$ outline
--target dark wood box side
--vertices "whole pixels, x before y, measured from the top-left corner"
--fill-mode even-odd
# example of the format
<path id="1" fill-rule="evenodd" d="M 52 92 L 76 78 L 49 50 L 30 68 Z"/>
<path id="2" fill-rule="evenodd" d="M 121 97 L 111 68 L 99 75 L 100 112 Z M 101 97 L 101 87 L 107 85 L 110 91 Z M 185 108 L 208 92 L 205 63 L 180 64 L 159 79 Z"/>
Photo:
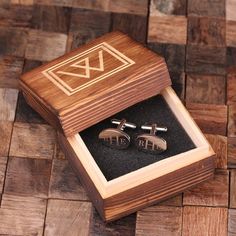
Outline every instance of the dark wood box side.
<path id="1" fill-rule="evenodd" d="M 209 157 L 185 167 L 170 173 L 166 175 L 148 182 L 106 199 L 104 203 L 105 211 L 105 217 L 106 221 L 110 221 L 115 220 L 129 214 L 137 211 L 143 208 L 166 199 L 186 190 L 187 189 L 206 180 L 213 178 L 214 174 L 215 164 L 215 154 Z"/>
<path id="2" fill-rule="evenodd" d="M 76 155 L 73 149 L 65 137 L 62 133 L 58 132 L 58 136 L 59 144 L 62 149 L 72 168 L 76 174 L 80 181 L 83 186 L 86 190 L 90 199 L 93 203 L 103 220 L 107 220 L 105 219 L 104 210 L 104 200 L 98 191 L 96 187 L 92 181 L 84 168 L 81 163 L 79 159 Z"/>

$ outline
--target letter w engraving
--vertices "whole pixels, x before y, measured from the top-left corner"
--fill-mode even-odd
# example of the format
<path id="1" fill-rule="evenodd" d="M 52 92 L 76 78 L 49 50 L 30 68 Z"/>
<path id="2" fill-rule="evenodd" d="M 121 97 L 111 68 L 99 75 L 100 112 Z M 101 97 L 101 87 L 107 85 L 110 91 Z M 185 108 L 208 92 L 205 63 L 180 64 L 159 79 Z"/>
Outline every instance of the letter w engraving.
<path id="1" fill-rule="evenodd" d="M 81 68 L 85 70 L 85 74 L 74 73 L 70 72 L 61 71 L 57 71 L 58 74 L 61 74 L 73 76 L 85 78 L 90 78 L 90 70 L 99 71 L 104 71 L 103 55 L 103 51 L 101 49 L 98 53 L 99 63 L 99 67 L 90 67 L 89 57 L 88 57 L 77 62 L 69 66 L 72 67 L 77 68 Z M 83 64 L 83 65 L 80 64 L 84 63 Z"/>

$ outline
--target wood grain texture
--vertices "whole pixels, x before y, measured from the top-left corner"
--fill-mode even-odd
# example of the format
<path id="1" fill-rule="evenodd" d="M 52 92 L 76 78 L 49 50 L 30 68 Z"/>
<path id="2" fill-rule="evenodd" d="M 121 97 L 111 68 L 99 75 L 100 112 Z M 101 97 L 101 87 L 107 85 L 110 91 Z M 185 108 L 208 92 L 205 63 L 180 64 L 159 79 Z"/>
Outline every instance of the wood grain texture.
<path id="1" fill-rule="evenodd" d="M 92 210 L 92 205 L 88 202 L 71 201 L 65 200 L 57 200 L 49 199 L 48 202 L 47 212 L 46 219 L 45 236 L 54 235 L 62 236 L 67 235 L 76 236 L 89 235 L 89 227 Z"/>
<path id="2" fill-rule="evenodd" d="M 182 193 L 180 194 L 179 194 L 173 197 L 169 198 L 168 199 L 161 202 L 156 205 L 160 206 L 179 206 L 179 207 L 183 205 L 183 197 Z"/>
<path id="3" fill-rule="evenodd" d="M 5 56 L 0 58 L 0 86 L 3 88 L 13 88 L 18 89 L 19 79 L 20 75 L 22 71 L 23 63 L 24 62 L 23 58 L 16 57 L 10 56 Z"/>
<path id="4" fill-rule="evenodd" d="M 36 159 L 22 158 L 10 157 L 8 163 L 6 178 L 4 189 L 4 193 L 12 195 L 19 196 L 47 198 L 48 196 L 49 183 L 51 168 L 51 160 L 40 160 Z"/>
<path id="5" fill-rule="evenodd" d="M 33 9 L 32 6 L 28 6 L 12 5 L 3 5 L 1 6 L 0 7 L 0 13 L 1 17 L 0 26 L 11 27 L 29 27 L 31 26 L 32 10 Z"/>
<path id="6" fill-rule="evenodd" d="M 165 1 L 159 0 L 151 0 L 150 5 L 150 9 L 151 15 L 159 15 L 163 14 L 168 15 L 186 15 L 187 1 L 185 0 L 169 0 Z"/>
<path id="7" fill-rule="evenodd" d="M 236 47 L 236 21 L 226 21 L 226 44 L 227 46 Z"/>
<path id="8" fill-rule="evenodd" d="M 235 189 L 236 183 L 236 170 L 234 169 L 233 168 L 230 172 L 230 208 L 236 208 L 236 187 Z"/>
<path id="9" fill-rule="evenodd" d="M 4 121 L 14 121 L 15 115 L 16 106 L 17 102 L 18 94 L 18 90 L 14 89 L 10 89 L 0 88 L 0 120 Z"/>
<path id="10" fill-rule="evenodd" d="M 168 68 L 170 72 L 182 72 L 184 71 L 185 63 L 185 46 L 183 45 L 172 44 L 158 43 L 149 43 L 148 45 L 151 50 L 152 50 L 163 57 L 164 57 L 167 64 Z"/>
<path id="11" fill-rule="evenodd" d="M 215 46 L 224 46 L 226 45 L 225 40 L 226 31 L 225 20 L 223 19 L 218 18 L 200 17 L 188 17 L 188 44 L 206 45 Z"/>
<path id="12" fill-rule="evenodd" d="M 67 160 L 62 160 L 54 159 L 52 165 L 52 171 L 50 180 L 49 197 L 50 198 L 62 199 L 77 200 L 89 200 L 86 193 L 84 189 L 81 185 L 71 168 Z"/>
<path id="13" fill-rule="evenodd" d="M 28 34 L 28 30 L 23 28 L 17 28 L 17 29 L 9 27 L 0 27 L 0 54 L 3 55 L 8 55 L 22 57 L 24 56 L 27 43 Z"/>
<path id="14" fill-rule="evenodd" d="M 28 197 L 14 196 L 3 194 L 1 206 L 0 211 L 0 235 L 36 235 L 40 236 L 43 235 L 44 220 L 46 209 L 46 200 L 40 199 L 41 198 Z"/>
<path id="15" fill-rule="evenodd" d="M 89 235 L 92 236 L 94 235 L 99 236 L 109 235 L 110 236 L 131 236 L 135 235 L 136 214 L 132 214 L 115 221 L 104 224 L 104 222 L 98 214 L 94 207 L 93 209 L 92 220 L 91 219 L 90 230 Z"/>
<path id="16" fill-rule="evenodd" d="M 85 170 L 75 152 L 65 137 L 60 134 L 59 137 L 60 144 L 64 152 L 72 165 L 75 169 L 77 174 L 79 177 L 81 182 L 87 191 L 90 198 L 104 220 L 109 221 L 114 220 L 138 210 L 144 207 L 165 199 L 168 197 L 173 196 L 187 188 L 208 179 L 213 177 L 212 168 L 213 170 L 214 163 L 213 157 L 210 157 L 198 162 L 173 172 L 161 177 L 145 183 L 128 190 L 107 198 L 102 198 L 87 172 Z M 175 184 L 177 180 L 178 185 Z M 135 195 L 135 201 L 133 200 Z"/>
<path id="17" fill-rule="evenodd" d="M 168 74 L 166 65 L 163 59 L 136 42 L 127 36 L 119 32 L 113 32 L 97 39 L 86 45 L 64 56 L 28 73 L 21 77 L 21 88 L 24 92 L 28 103 L 46 119 L 50 124 L 58 129 L 63 130 L 67 136 L 74 134 L 102 120 L 107 117 L 132 105 L 155 95 L 171 83 Z M 95 47 L 101 44 L 109 48 L 100 52 L 104 52 L 103 61 L 104 69 L 100 70 L 89 69 L 91 76 L 89 78 L 83 78 L 80 73 L 84 73 L 84 69 L 79 67 L 74 67 L 70 64 L 61 64 L 62 68 L 68 74 L 60 76 L 60 83 L 51 78 L 52 74 L 43 74 L 42 71 L 47 70 L 59 63 L 67 63 L 68 58 L 75 56 L 88 50 L 92 50 L 89 54 L 90 63 L 97 69 L 98 57 Z M 59 77 L 61 72 L 58 67 L 55 72 Z M 107 50 L 114 50 L 110 47 L 114 47 L 115 53 L 108 53 Z M 129 61 L 124 64 L 124 60 Z M 138 56 L 142 53 L 143 57 Z M 106 82 L 109 78 L 109 83 Z M 79 75 L 79 81 L 77 74 Z"/>
<path id="18" fill-rule="evenodd" d="M 225 72 L 226 58 L 226 48 L 224 47 L 207 46 L 195 45 L 187 45 L 186 58 L 186 71 L 189 73 L 205 74 L 210 75 L 208 74 L 217 75 L 225 75 L 226 71 Z"/>
<path id="19" fill-rule="evenodd" d="M 211 236 L 217 236 L 215 235 L 226 236 L 227 234 L 227 219 L 228 209 L 226 208 L 222 208 L 200 207 L 190 207 L 188 206 L 183 208 L 183 228 L 182 235 L 185 236 L 193 235 L 204 236 L 206 235 Z"/>
<path id="20" fill-rule="evenodd" d="M 64 160 L 66 159 L 65 155 L 61 149 L 59 144 L 57 141 L 55 146 L 53 158 L 55 159 Z"/>
<path id="21" fill-rule="evenodd" d="M 3 187 L 5 179 L 5 174 L 6 170 L 7 160 L 9 158 L 0 156 L 0 193 L 4 192 L 3 191 Z"/>
<path id="22" fill-rule="evenodd" d="M 195 74 L 189 74 L 188 76 L 187 74 L 186 91 L 186 102 L 196 103 L 213 104 L 225 104 L 226 90 L 226 81 L 225 76 L 200 75 Z M 197 90 L 198 92 L 196 93 L 193 91 Z"/>
<path id="23" fill-rule="evenodd" d="M 235 104 L 229 105 L 229 109 L 228 122 L 228 137 L 236 137 L 236 102 Z"/>
<path id="24" fill-rule="evenodd" d="M 23 157 L 37 158 L 44 159 L 52 159 L 54 147 L 55 145 L 55 133 L 51 126 L 41 124 L 37 124 L 17 123 L 15 122 L 13 131 L 11 144 L 10 151 L 10 156 Z"/>
<path id="25" fill-rule="evenodd" d="M 186 106 L 188 110 L 201 129 L 204 133 L 215 134 L 217 134 L 225 136 L 227 131 L 227 106 L 223 105 L 207 104 L 187 103 L 186 102 Z"/>
<path id="26" fill-rule="evenodd" d="M 18 96 L 18 98 L 16 110 L 15 121 L 21 123 L 30 123 L 45 124 L 48 122 L 46 121 L 35 111 L 27 104 L 21 92 L 20 92 Z"/>
<path id="27" fill-rule="evenodd" d="M 34 30 L 32 28 L 29 32 L 28 41 L 26 50 L 25 54 L 25 58 L 31 60 L 49 61 L 58 57 L 64 54 L 66 49 L 66 47 L 67 35 L 61 33 L 47 32 L 38 30 Z"/>
<path id="28" fill-rule="evenodd" d="M 217 1 L 219 0 L 199 0 L 197 1 L 193 0 L 189 0 L 188 3 L 188 14 L 191 15 L 203 16 L 214 17 L 222 17 L 222 19 L 225 15 L 225 0 Z"/>
<path id="29" fill-rule="evenodd" d="M 229 137 L 228 140 L 228 167 L 231 168 L 236 168 L 236 137 Z"/>
<path id="30" fill-rule="evenodd" d="M 90 10 L 72 9 L 70 24 L 68 39 L 67 44 L 67 51 L 77 48 L 82 45 L 97 37 L 101 36 L 106 33 L 110 31 L 109 30 L 111 26 L 111 13 L 107 12 L 95 11 Z"/>
<path id="31" fill-rule="evenodd" d="M 117 1 L 105 0 L 87 1 L 79 0 L 75 1 L 69 0 L 62 1 L 52 0 L 35 0 L 36 5 L 37 4 L 44 5 L 49 5 L 64 6 L 76 8 L 90 9 L 102 11 L 108 11 L 122 13 L 131 13 L 139 15 L 145 15 L 147 14 L 148 2 L 147 0 L 125 0 Z"/>
<path id="32" fill-rule="evenodd" d="M 201 184 L 200 184 L 194 188 L 191 189 L 184 192 L 183 200 L 183 204 L 186 205 L 190 205 L 209 206 L 228 207 L 228 203 L 229 181 L 229 172 L 225 170 L 218 170 L 215 175 L 213 180 L 210 180 Z"/>
<path id="33" fill-rule="evenodd" d="M 127 34 L 137 41 L 143 43 L 147 42 L 146 41 L 147 21 L 147 20 L 146 16 L 142 16 L 136 15 L 126 14 L 114 13 L 112 16 L 112 30 L 117 30 L 122 31 L 122 32 Z"/>
<path id="34" fill-rule="evenodd" d="M 235 228 L 236 224 L 236 209 L 229 209 L 228 225 L 228 236 L 235 236 L 236 234 L 236 226 Z"/>
<path id="35" fill-rule="evenodd" d="M 236 17 L 235 13 L 236 9 L 236 2 L 233 0 L 227 0 L 226 3 L 226 20 L 229 20 L 236 21 Z"/>
<path id="36" fill-rule="evenodd" d="M 227 78 L 227 104 L 231 104 L 236 103 L 236 75 L 236 71 L 233 73 L 228 73 Z"/>
<path id="37" fill-rule="evenodd" d="M 137 216 L 136 227 L 135 235 L 140 236 L 144 236 L 148 235 L 151 236 L 158 235 L 175 236 L 179 236 L 181 235 L 182 227 L 182 209 L 181 207 L 159 206 L 152 206 L 154 207 L 149 207 L 143 210 L 138 212 Z"/>
<path id="38" fill-rule="evenodd" d="M 236 48 L 234 47 L 227 47 L 227 54 L 226 52 L 227 56 L 227 67 L 229 68 L 231 68 L 229 67 L 234 68 L 233 70 L 235 72 L 232 73 L 235 73 L 236 70 L 235 70 L 234 66 L 235 68 L 236 62 Z"/>
<path id="39" fill-rule="evenodd" d="M 226 136 L 218 135 L 207 134 L 205 135 L 208 141 L 212 147 L 216 154 L 215 163 L 216 168 L 223 169 L 227 169 L 227 163 L 228 145 L 227 138 Z"/>
<path id="40" fill-rule="evenodd" d="M 1 139 L 0 146 L 0 156 L 8 156 L 10 146 L 11 136 L 12 132 L 13 122 L 5 121 L 0 121 L 0 141 Z"/>
<path id="41" fill-rule="evenodd" d="M 69 28 L 70 22 L 71 10 L 70 8 L 53 6 L 48 6 L 34 5 L 33 12 L 33 16 L 31 20 L 31 28 L 50 32 L 67 33 Z"/>
<path id="42" fill-rule="evenodd" d="M 170 43 L 177 44 L 186 44 L 187 34 L 187 18 L 184 16 L 170 16 L 166 15 L 162 16 L 150 15 L 149 19 L 148 38 L 148 42 Z"/>

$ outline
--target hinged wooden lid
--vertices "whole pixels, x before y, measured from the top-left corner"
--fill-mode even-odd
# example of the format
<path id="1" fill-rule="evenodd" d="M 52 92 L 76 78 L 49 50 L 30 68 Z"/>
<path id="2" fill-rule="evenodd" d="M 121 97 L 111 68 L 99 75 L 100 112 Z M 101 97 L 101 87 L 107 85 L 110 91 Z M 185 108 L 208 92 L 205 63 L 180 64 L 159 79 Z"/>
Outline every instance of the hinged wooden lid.
<path id="1" fill-rule="evenodd" d="M 164 59 L 133 40 L 126 35 L 119 32 L 112 32 L 101 37 L 67 54 L 25 74 L 21 78 L 20 84 L 26 99 L 29 104 L 37 111 L 52 125 L 58 129 L 63 130 L 66 136 L 72 135 L 134 104 L 157 94 L 164 88 L 171 84 L 166 64 Z"/>

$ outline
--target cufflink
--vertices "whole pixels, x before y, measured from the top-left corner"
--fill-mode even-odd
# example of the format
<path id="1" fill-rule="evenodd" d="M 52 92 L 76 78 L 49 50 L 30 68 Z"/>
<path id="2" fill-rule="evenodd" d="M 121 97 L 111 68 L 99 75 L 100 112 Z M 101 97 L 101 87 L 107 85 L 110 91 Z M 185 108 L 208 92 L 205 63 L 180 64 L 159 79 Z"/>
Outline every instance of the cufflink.
<path id="1" fill-rule="evenodd" d="M 99 140 L 105 145 L 112 148 L 119 149 L 125 149 L 129 146 L 130 142 L 130 136 L 126 133 L 123 131 L 126 127 L 134 129 L 136 128 L 136 125 L 132 123 L 128 122 L 124 119 L 121 120 L 113 119 L 111 121 L 112 124 L 116 124 L 119 126 L 116 128 L 110 128 L 106 129 L 99 133 Z"/>
<path id="2" fill-rule="evenodd" d="M 141 129 L 146 130 L 150 130 L 150 134 L 142 134 L 137 137 L 135 141 L 135 144 L 138 149 L 138 150 L 149 153 L 154 154 L 159 154 L 167 150 L 167 144 L 166 140 L 160 137 L 156 136 L 156 132 L 158 131 L 163 132 L 167 132 L 167 127 L 158 127 L 157 124 L 154 124 L 150 125 L 145 125 L 141 126 Z"/>

